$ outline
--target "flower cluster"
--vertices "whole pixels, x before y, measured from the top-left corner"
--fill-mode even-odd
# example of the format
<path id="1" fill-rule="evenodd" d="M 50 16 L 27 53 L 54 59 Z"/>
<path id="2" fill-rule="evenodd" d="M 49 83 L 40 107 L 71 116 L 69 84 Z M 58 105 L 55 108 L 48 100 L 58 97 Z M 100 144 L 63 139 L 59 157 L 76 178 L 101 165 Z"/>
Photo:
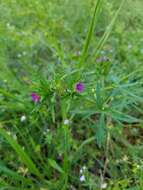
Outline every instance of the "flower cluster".
<path id="1" fill-rule="evenodd" d="M 76 92 L 81 93 L 84 91 L 84 84 L 81 82 L 80 82 L 76 84 L 75 88 Z"/>
<path id="2" fill-rule="evenodd" d="M 80 176 L 81 174 L 80 179 L 81 183 L 82 182 L 86 181 L 85 175 L 84 174 L 87 168 L 88 167 L 84 166 L 80 169 Z"/>
<path id="3" fill-rule="evenodd" d="M 82 93 L 84 91 L 85 87 L 84 88 L 84 83 L 80 82 L 79 82 L 77 83 L 76 83 L 75 87 L 75 91 L 78 93 Z M 34 92 L 31 94 L 32 101 L 37 104 L 38 103 L 39 103 L 41 99 L 40 95 Z"/>
<path id="4" fill-rule="evenodd" d="M 33 102 L 35 103 L 39 103 L 41 98 L 37 93 L 32 93 L 31 96 Z"/>

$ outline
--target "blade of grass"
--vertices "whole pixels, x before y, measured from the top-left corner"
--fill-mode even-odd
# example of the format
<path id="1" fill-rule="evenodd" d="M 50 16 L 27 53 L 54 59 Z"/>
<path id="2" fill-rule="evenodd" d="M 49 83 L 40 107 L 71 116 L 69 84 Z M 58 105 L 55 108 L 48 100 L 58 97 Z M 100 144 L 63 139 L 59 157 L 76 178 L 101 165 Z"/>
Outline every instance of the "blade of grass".
<path id="1" fill-rule="evenodd" d="M 83 64 L 86 58 L 88 51 L 92 36 L 95 26 L 96 22 L 96 18 L 98 18 L 98 16 L 100 9 L 102 0 L 97 0 L 97 2 L 96 2 L 94 11 L 90 26 L 89 27 L 88 33 L 86 38 L 84 46 L 82 52 L 80 59 L 80 66 L 79 64 L 80 68 Z"/>
<path id="2" fill-rule="evenodd" d="M 76 152 L 75 152 L 73 157 L 72 158 L 72 162 L 75 163 L 80 159 L 81 154 L 84 147 L 89 144 L 96 140 L 96 138 L 97 137 L 93 136 L 89 138 L 84 141 L 83 142 L 78 148 Z"/>
<path id="3" fill-rule="evenodd" d="M 139 119 L 135 117 L 129 115 L 116 110 L 111 109 L 107 112 L 106 113 L 105 111 L 106 115 L 110 116 L 115 120 L 123 122 L 130 123 L 130 124 L 133 123 L 142 123 L 143 122 L 142 119 Z"/>
<path id="4" fill-rule="evenodd" d="M 63 169 L 62 169 L 56 161 L 52 159 L 48 159 L 48 162 L 50 166 L 56 170 L 61 173 L 64 173 Z"/>
<path id="5" fill-rule="evenodd" d="M 31 183 L 32 183 L 30 179 L 27 179 L 19 174 L 15 172 L 8 168 L 0 161 L 0 172 L 2 172 L 8 176 L 16 180 L 21 181 L 27 184 L 28 182 L 28 184 Z"/>
<path id="6" fill-rule="evenodd" d="M 4 96 L 16 101 L 24 104 L 24 101 L 20 99 L 17 98 L 19 97 L 17 97 L 11 93 L 3 89 L 0 89 L 0 93 Z"/>
<path id="7" fill-rule="evenodd" d="M 44 162 L 43 158 L 40 153 L 41 152 L 35 152 L 36 146 L 36 144 L 34 140 L 30 134 L 29 133 L 28 129 L 26 128 L 24 128 L 26 129 L 21 131 L 15 124 L 14 126 L 16 130 L 19 134 L 22 141 L 23 142 L 25 147 L 27 151 L 27 155 L 28 153 L 29 155 L 38 167 L 41 168 L 46 167 L 43 169 L 45 169 L 44 171 L 45 173 L 49 171 L 48 170 L 47 166 Z"/>
<path id="8" fill-rule="evenodd" d="M 38 177 L 41 178 L 41 176 L 40 172 L 35 165 L 31 159 L 27 154 L 22 148 L 9 134 L 0 126 L 0 135 L 4 137 L 11 146 L 15 151 L 18 155 L 22 161 L 28 168 L 30 172 L 34 174 Z"/>
<path id="9" fill-rule="evenodd" d="M 108 27 L 107 28 L 105 32 L 97 45 L 94 50 L 92 54 L 91 56 L 90 54 L 91 59 L 91 63 L 92 62 L 96 59 L 99 52 L 103 47 L 109 36 L 111 32 L 117 18 L 124 4 L 125 0 L 122 0 L 122 1 L 112 20 Z"/>

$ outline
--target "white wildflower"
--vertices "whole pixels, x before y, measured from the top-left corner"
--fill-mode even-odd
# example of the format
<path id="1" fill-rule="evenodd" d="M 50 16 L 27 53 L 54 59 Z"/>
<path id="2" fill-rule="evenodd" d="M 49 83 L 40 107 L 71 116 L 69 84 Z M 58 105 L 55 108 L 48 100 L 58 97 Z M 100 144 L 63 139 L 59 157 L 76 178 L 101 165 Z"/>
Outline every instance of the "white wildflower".
<path id="1" fill-rule="evenodd" d="M 64 120 L 64 125 L 67 125 L 71 122 L 67 119 Z"/>
<path id="2" fill-rule="evenodd" d="M 82 169 L 85 170 L 88 168 L 85 166 L 84 165 Z"/>
<path id="3" fill-rule="evenodd" d="M 81 175 L 83 173 L 83 169 L 81 167 L 80 172 Z"/>
<path id="4" fill-rule="evenodd" d="M 22 117 L 21 115 L 20 121 L 22 122 L 26 121 L 26 116 L 24 114 Z"/>
<path id="5" fill-rule="evenodd" d="M 44 130 L 43 134 L 46 135 L 50 132 L 50 128 L 49 130 L 48 128 Z"/>
<path id="6" fill-rule="evenodd" d="M 87 168 L 88 167 L 84 166 L 80 169 L 80 174 L 82 174 Z"/>
<path id="7" fill-rule="evenodd" d="M 80 178 L 80 181 L 83 182 L 85 181 L 85 176 L 83 174 Z"/>
<path id="8" fill-rule="evenodd" d="M 17 138 L 16 134 L 13 134 L 13 139 L 16 140 L 17 140 Z"/>
<path id="9" fill-rule="evenodd" d="M 107 187 L 107 183 L 102 183 L 101 185 L 101 189 L 106 189 Z"/>

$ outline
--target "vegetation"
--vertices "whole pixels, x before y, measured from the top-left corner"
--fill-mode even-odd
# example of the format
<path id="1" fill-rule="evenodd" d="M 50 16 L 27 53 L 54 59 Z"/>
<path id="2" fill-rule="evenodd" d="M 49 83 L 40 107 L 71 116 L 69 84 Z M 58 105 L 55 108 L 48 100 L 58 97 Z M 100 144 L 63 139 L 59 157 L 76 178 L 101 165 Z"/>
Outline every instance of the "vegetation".
<path id="1" fill-rule="evenodd" d="M 143 128 L 143 50 L 143 14 L 142 10 L 143 4 L 141 0 L 126 0 L 121 1 L 105 0 L 25 0 L 0 0 L 0 7 L 0 190 L 103 190 L 143 190 Z"/>

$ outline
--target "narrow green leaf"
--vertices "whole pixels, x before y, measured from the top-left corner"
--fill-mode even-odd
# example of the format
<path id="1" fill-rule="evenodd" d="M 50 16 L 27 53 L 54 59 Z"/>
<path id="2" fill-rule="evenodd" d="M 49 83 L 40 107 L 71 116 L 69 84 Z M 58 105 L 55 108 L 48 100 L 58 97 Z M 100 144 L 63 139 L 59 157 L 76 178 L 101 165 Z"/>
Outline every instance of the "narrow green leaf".
<path id="1" fill-rule="evenodd" d="M 85 44 L 83 48 L 82 54 L 81 55 L 80 64 L 83 64 L 87 54 L 88 50 L 91 40 L 94 29 L 95 28 L 96 18 L 98 18 L 98 14 L 100 9 L 102 0 L 97 0 L 97 2 L 96 2 L 94 11 L 90 26 L 89 25 L 89 29 L 86 40 L 85 39 Z"/>
<path id="2" fill-rule="evenodd" d="M 85 146 L 91 143 L 97 139 L 95 138 L 97 137 L 93 136 L 89 138 L 84 141 L 83 142 L 78 148 L 74 154 L 72 158 L 72 162 L 75 163 L 79 160 L 82 155 L 82 152 Z"/>
<path id="3" fill-rule="evenodd" d="M 2 135 L 7 141 L 15 151 L 18 155 L 24 164 L 28 167 L 29 171 L 39 177 L 41 177 L 41 175 L 39 171 L 36 167 L 32 160 L 30 158 L 27 154 L 17 142 L 3 129 L 0 126 L 0 135 Z"/>
<path id="4" fill-rule="evenodd" d="M 64 173 L 63 169 L 58 165 L 56 161 L 52 159 L 48 159 L 48 162 L 50 166 L 56 170 L 61 173 Z"/>
<path id="5" fill-rule="evenodd" d="M 102 86 L 100 81 L 98 81 L 96 87 L 96 104 L 98 109 L 101 110 L 103 105 L 102 95 L 101 90 L 102 90 Z"/>
<path id="6" fill-rule="evenodd" d="M 100 148 L 102 146 L 105 140 L 105 115 L 103 112 L 100 117 L 99 122 L 96 126 L 97 130 L 96 131 L 96 139 L 99 146 Z"/>
<path id="7" fill-rule="evenodd" d="M 126 0 L 122 0 L 122 1 L 119 8 L 116 12 L 114 16 L 113 17 L 112 21 L 111 22 L 107 28 L 105 32 L 99 42 L 94 50 L 93 55 L 92 57 L 91 55 L 91 62 L 92 62 L 96 59 L 99 52 L 102 48 L 107 40 L 111 32 L 116 20 L 123 5 L 125 1 Z"/>
<path id="8" fill-rule="evenodd" d="M 111 111 L 107 112 L 107 115 L 110 115 L 114 120 L 130 123 L 137 123 L 142 122 L 142 120 L 129 115 L 116 110 L 112 110 L 114 109 L 110 110 Z"/>
<path id="9" fill-rule="evenodd" d="M 31 183 L 31 180 L 27 179 L 19 174 L 15 172 L 8 168 L 0 161 L 0 172 L 2 172 L 8 176 L 9 176 L 14 179 L 17 180 L 22 181 L 27 183 Z"/>

